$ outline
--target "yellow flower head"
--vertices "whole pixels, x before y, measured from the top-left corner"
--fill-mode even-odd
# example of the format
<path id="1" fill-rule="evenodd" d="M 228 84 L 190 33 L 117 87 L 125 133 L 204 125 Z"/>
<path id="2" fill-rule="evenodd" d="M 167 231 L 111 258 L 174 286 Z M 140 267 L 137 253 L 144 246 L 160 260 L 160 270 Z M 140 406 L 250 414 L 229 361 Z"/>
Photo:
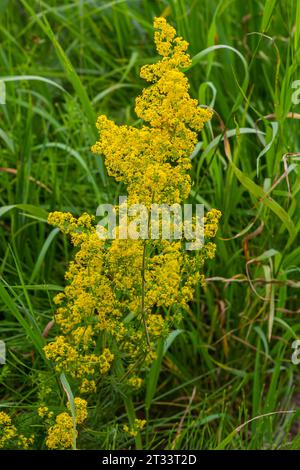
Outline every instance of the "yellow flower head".
<path id="1" fill-rule="evenodd" d="M 57 308 L 55 319 L 60 331 L 59 335 L 45 347 L 45 354 L 59 372 L 64 371 L 77 381 L 80 393 L 95 392 L 98 383 L 105 375 L 118 368 L 116 354 L 126 370 L 127 384 L 136 389 L 141 388 L 143 370 L 151 365 L 156 356 L 157 340 L 167 335 L 174 318 L 180 318 L 181 313 L 189 310 L 189 304 L 193 299 L 196 282 L 204 284 L 203 266 L 205 259 L 214 257 L 215 245 L 209 240 L 216 235 L 220 211 L 212 210 L 206 216 L 207 227 L 204 231 L 204 236 L 208 243 L 193 257 L 183 250 L 182 241 L 164 240 L 159 235 L 157 240 L 126 239 L 100 240 L 92 217 L 85 213 L 77 219 L 69 213 L 52 212 L 47 220 L 68 235 L 78 250 L 65 275 L 67 283 L 63 293 L 54 297 Z M 141 203 L 148 208 L 153 204 L 181 204 L 189 195 L 191 187 L 190 171 L 191 167 L 190 156 L 198 140 L 198 134 L 212 115 L 212 111 L 199 105 L 198 101 L 190 97 L 188 81 L 183 70 L 191 65 L 191 60 L 187 51 L 188 43 L 176 34 L 175 29 L 162 18 L 155 18 L 154 23 L 154 40 L 160 59 L 154 64 L 142 66 L 140 76 L 149 84 L 136 99 L 135 111 L 141 122 L 138 127 L 117 124 L 104 115 L 99 116 L 96 124 L 99 131 L 99 139 L 92 148 L 92 152 L 103 155 L 109 175 L 127 186 L 128 204 Z M 48 444 L 55 448 L 63 431 L 58 421 L 53 427 L 48 437 Z M 126 429 L 133 435 L 144 426 L 144 420 L 138 420 L 133 427 Z M 60 419 L 68 430 L 69 418 L 64 414 Z M 66 430 L 66 445 L 71 443 L 71 437 Z M 115 231 L 120 234 L 122 227 L 122 220 Z M 85 415 L 84 405 L 80 413 Z"/>
<path id="2" fill-rule="evenodd" d="M 138 117 L 142 119 L 146 124 L 139 128 L 127 126 L 118 126 L 102 114 L 97 121 L 97 127 L 100 133 L 100 139 L 92 148 L 92 152 L 104 155 L 109 174 L 127 185 L 129 202 L 134 203 L 140 202 L 148 206 L 153 202 L 170 204 L 179 203 L 189 195 L 191 183 L 188 173 L 191 167 L 190 156 L 197 141 L 197 132 L 203 128 L 204 123 L 212 118 L 212 112 L 208 109 L 199 107 L 198 101 L 189 96 L 189 86 L 188 81 L 181 69 L 190 65 L 190 58 L 186 51 L 188 43 L 176 35 L 175 29 L 167 23 L 164 18 L 154 19 L 156 49 L 163 58 L 155 64 L 142 66 L 141 77 L 151 83 L 136 100 L 135 110 Z"/>

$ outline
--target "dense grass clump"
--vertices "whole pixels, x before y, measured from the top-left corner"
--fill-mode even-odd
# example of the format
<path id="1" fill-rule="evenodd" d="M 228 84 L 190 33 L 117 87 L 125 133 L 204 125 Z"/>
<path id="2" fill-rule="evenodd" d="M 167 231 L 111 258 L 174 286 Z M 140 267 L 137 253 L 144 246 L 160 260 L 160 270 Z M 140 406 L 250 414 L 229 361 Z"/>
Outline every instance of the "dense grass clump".
<path id="1" fill-rule="evenodd" d="M 77 447 L 83 449 L 133 449 L 137 444 L 135 436 L 126 431 L 126 424 L 133 417 L 142 423 L 138 445 L 146 449 L 299 449 L 299 366 L 292 363 L 293 341 L 299 336 L 299 230 L 299 167 L 300 69 L 300 14 L 299 1 L 273 0 L 247 2 L 198 0 L 160 1 L 141 0 L 72 2 L 68 1 L 22 0 L 11 2 L 4 0 L 0 6 L 0 74 L 6 90 L 6 103 L 0 105 L 0 340 L 6 341 L 6 364 L 0 366 L 0 416 L 0 424 L 14 439 L 2 447 L 46 449 L 46 425 L 53 412 L 67 421 L 76 409 L 82 418 Z M 199 134 L 192 158 L 190 203 L 203 203 L 207 211 L 215 207 L 222 212 L 215 259 L 206 263 L 206 287 L 198 286 L 187 314 L 166 341 L 140 389 L 125 407 L 123 398 L 127 391 L 119 375 L 108 374 L 88 403 L 88 415 L 79 397 L 74 402 L 72 377 L 56 372 L 42 349 L 58 335 L 53 319 L 56 308 L 52 298 L 65 287 L 64 273 L 74 254 L 66 236 L 46 222 L 51 211 L 71 212 L 76 218 L 85 212 L 94 215 L 99 203 L 116 203 L 125 190 L 124 185 L 108 176 L 103 159 L 94 156 L 90 149 L 97 139 L 96 116 L 105 114 L 117 123 L 137 127 L 141 124 L 134 111 L 134 100 L 146 85 L 139 75 L 140 67 L 158 60 L 153 44 L 153 17 L 164 16 L 188 42 L 192 63 L 185 71 L 189 80 L 191 96 L 214 110 L 213 118 Z M 42 407 L 51 402 L 51 411 Z"/>

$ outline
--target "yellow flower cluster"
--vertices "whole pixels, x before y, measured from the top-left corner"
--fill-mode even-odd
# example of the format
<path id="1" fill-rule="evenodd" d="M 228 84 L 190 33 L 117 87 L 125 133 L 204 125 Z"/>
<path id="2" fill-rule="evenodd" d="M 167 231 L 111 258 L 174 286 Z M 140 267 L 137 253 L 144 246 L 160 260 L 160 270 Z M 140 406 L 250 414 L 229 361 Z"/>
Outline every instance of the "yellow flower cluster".
<path id="1" fill-rule="evenodd" d="M 15 425 L 12 424 L 11 417 L 5 412 L 0 411 L 0 449 L 3 448 L 8 449 L 11 445 L 13 449 L 14 448 L 27 449 L 34 443 L 34 436 L 26 437 L 23 434 L 19 433 Z"/>
<path id="2" fill-rule="evenodd" d="M 48 407 L 46 406 L 40 406 L 38 409 L 38 415 L 42 418 L 48 419 L 48 420 L 52 418 L 53 414 L 53 411 L 50 411 Z"/>
<path id="3" fill-rule="evenodd" d="M 183 241 L 164 240 L 160 236 L 158 240 L 126 239 L 103 240 L 98 237 L 94 219 L 86 213 L 75 219 L 70 213 L 53 212 L 49 214 L 49 223 L 60 228 L 62 232 L 69 235 L 77 251 L 65 275 L 67 287 L 53 299 L 57 307 L 55 318 L 60 333 L 45 348 L 46 357 L 52 361 L 57 372 L 64 371 L 77 381 L 79 393 L 94 392 L 101 377 L 109 372 L 115 359 L 121 361 L 128 385 L 136 389 L 141 387 L 143 380 L 140 376 L 156 356 L 155 352 L 158 339 L 166 336 L 173 321 L 189 308 L 189 304 L 193 299 L 195 283 L 204 284 L 203 266 L 206 259 L 214 256 L 215 246 L 209 239 L 215 236 L 221 213 L 215 209 L 206 214 L 204 234 L 206 243 L 203 248 L 192 255 L 183 250 Z M 93 152 L 104 155 L 106 166 L 110 175 L 127 185 L 128 203 L 141 203 L 148 207 L 153 203 L 181 204 L 189 194 L 191 186 L 189 172 L 191 165 L 190 155 L 197 141 L 197 134 L 213 114 L 210 110 L 199 107 L 198 102 L 189 96 L 189 85 L 182 69 L 190 65 L 190 58 L 186 51 L 188 45 L 162 17 L 154 20 L 156 49 L 162 57 L 155 65 L 145 65 L 141 70 L 141 77 L 151 83 L 136 100 L 135 109 L 138 117 L 142 120 L 141 127 L 119 126 L 105 116 L 99 116 L 97 124 L 100 134 L 99 140 L 93 147 Z M 71 416 L 66 412 L 56 416 L 56 422 L 49 430 L 47 444 L 49 448 L 57 448 L 60 444 L 70 448 L 74 436 Z M 134 428 L 123 428 L 133 436 L 145 425 L 145 420 L 136 420 Z"/>
<path id="4" fill-rule="evenodd" d="M 55 420 L 55 424 L 49 427 L 46 440 L 46 444 L 49 449 L 67 449 L 72 448 L 77 437 L 78 433 L 76 426 L 81 424 L 87 419 L 87 402 L 79 397 L 74 398 L 76 417 L 75 424 L 70 413 L 70 407 L 69 403 L 67 404 L 68 412 L 63 412 L 57 415 Z M 47 407 L 41 407 L 39 410 L 39 416 L 51 416 Z"/>
<path id="5" fill-rule="evenodd" d="M 134 376 L 129 378 L 128 383 L 132 388 L 137 390 L 141 388 L 143 383 L 143 379 L 139 377 Z"/>
<path id="6" fill-rule="evenodd" d="M 69 283 L 64 292 L 55 297 L 54 302 L 58 307 L 54 318 L 62 333 L 44 348 L 48 359 L 52 361 L 58 373 L 63 370 L 79 380 L 81 393 L 95 391 L 95 377 L 105 374 L 109 371 L 114 355 L 108 346 L 96 354 L 97 341 L 105 335 L 114 339 L 127 362 L 131 364 L 137 361 L 142 353 L 147 366 L 153 359 L 156 340 L 168 332 L 168 321 L 162 315 L 162 311 L 173 313 L 177 309 L 186 309 L 193 295 L 194 284 L 198 279 L 198 273 L 191 270 L 189 256 L 181 250 L 181 242 L 174 242 L 166 240 L 153 240 L 152 253 L 148 258 L 142 277 L 141 273 L 143 260 L 143 240 L 114 239 L 109 246 L 97 237 L 96 228 L 86 214 L 76 219 L 70 213 L 55 213 L 49 215 L 49 222 L 59 226 L 61 230 L 70 235 L 73 242 L 79 249 L 65 276 Z M 143 306 L 150 348 L 141 326 L 141 298 L 144 281 L 144 293 Z M 125 324 L 124 321 L 128 315 L 132 315 L 133 320 Z"/>
<path id="7" fill-rule="evenodd" d="M 134 424 L 131 428 L 127 424 L 123 426 L 123 430 L 132 437 L 136 437 L 139 431 L 140 431 L 144 428 L 146 424 L 146 420 L 140 419 L 135 419 Z"/>
<path id="8" fill-rule="evenodd" d="M 190 156 L 197 141 L 197 131 L 201 130 L 205 122 L 212 118 L 212 111 L 199 107 L 197 100 L 191 99 L 188 92 L 189 88 L 188 80 L 180 69 L 190 64 L 190 58 L 186 51 L 188 43 L 176 35 L 175 29 L 168 24 L 164 18 L 156 18 L 153 25 L 157 30 L 155 34 L 155 42 L 158 53 L 164 57 L 155 64 L 142 66 L 141 77 L 152 83 L 136 100 L 135 112 L 147 125 L 143 125 L 140 129 L 128 126 L 118 126 L 102 114 L 97 121 L 97 127 L 100 133 L 100 140 L 92 147 L 92 151 L 105 156 L 105 162 L 109 174 L 127 185 L 129 203 L 142 203 L 149 206 L 152 202 L 172 204 L 179 203 L 189 195 L 191 184 L 189 173 L 191 166 Z"/>
<path id="9" fill-rule="evenodd" d="M 59 414 L 56 418 L 55 425 L 49 428 L 48 433 L 46 440 L 46 444 L 49 449 L 67 449 L 73 447 L 74 437 L 74 433 L 77 438 L 77 431 L 74 429 L 72 417 L 68 413 L 64 412 Z"/>
<path id="10" fill-rule="evenodd" d="M 76 415 L 76 423 L 78 424 L 82 424 L 86 419 L 88 415 L 87 408 L 87 401 L 79 397 L 76 397 L 74 400 L 75 409 Z M 70 410 L 71 409 L 70 404 L 68 401 L 67 406 L 68 410 Z"/>

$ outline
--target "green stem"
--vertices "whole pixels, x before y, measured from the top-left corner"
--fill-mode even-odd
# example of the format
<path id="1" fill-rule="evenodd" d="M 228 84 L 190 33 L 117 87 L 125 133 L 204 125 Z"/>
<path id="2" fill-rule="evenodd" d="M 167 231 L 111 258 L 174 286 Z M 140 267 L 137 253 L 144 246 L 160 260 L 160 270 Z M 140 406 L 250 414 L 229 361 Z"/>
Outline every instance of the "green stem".
<path id="1" fill-rule="evenodd" d="M 145 274 L 146 254 L 146 242 L 145 240 L 143 248 L 142 267 L 141 273 L 142 281 L 142 285 L 141 306 L 141 314 L 145 332 L 148 347 L 151 348 L 150 341 L 147 325 L 145 315 Z"/>
<path id="2" fill-rule="evenodd" d="M 135 423 L 136 415 L 134 406 L 131 393 L 127 392 L 126 394 L 122 394 L 123 400 L 125 407 L 129 423 L 131 428 L 135 428 Z M 121 382 L 124 377 L 124 369 L 120 358 L 118 358 L 115 363 L 115 366 L 116 374 L 120 382 Z M 136 436 L 135 437 L 135 445 L 137 450 L 142 450 L 143 448 L 141 436 L 139 429 Z"/>
<path id="3" fill-rule="evenodd" d="M 124 402 L 129 422 L 131 427 L 134 428 L 135 421 L 136 417 L 136 415 L 131 395 L 128 394 L 128 395 L 124 397 Z M 137 435 L 135 437 L 135 442 L 136 448 L 137 450 L 141 450 L 143 449 L 141 436 L 140 431 L 137 431 Z"/>

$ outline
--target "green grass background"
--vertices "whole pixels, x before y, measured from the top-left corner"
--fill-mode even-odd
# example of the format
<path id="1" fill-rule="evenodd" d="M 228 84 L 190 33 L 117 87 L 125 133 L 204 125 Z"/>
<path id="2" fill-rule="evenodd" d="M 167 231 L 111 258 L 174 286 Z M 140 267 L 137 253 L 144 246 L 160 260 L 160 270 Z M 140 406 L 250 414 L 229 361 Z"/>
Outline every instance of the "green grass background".
<path id="1" fill-rule="evenodd" d="M 125 190 L 107 176 L 102 160 L 91 153 L 90 148 L 96 138 L 95 119 L 98 114 L 104 114 L 120 123 L 137 124 L 133 100 L 146 84 L 138 76 L 142 64 L 155 61 L 152 20 L 154 16 L 164 15 L 189 42 L 193 65 L 188 72 L 192 96 L 216 110 L 212 122 L 199 137 L 199 143 L 193 155 L 193 187 L 190 202 L 198 202 L 221 210 L 223 214 L 218 234 L 216 259 L 207 264 L 207 288 L 196 291 L 192 312 L 159 365 L 159 382 L 151 394 L 148 428 L 142 435 L 144 448 L 203 449 L 228 448 L 233 449 L 300 448 L 299 425 L 299 366 L 291 364 L 292 342 L 299 335 L 300 188 L 299 165 L 300 137 L 299 130 L 300 104 L 292 103 L 293 81 L 300 79 L 300 2 L 295 0 L 238 1 L 234 0 L 126 0 L 112 1 L 0 0 L 0 74 L 6 85 L 6 104 L 0 106 L 0 338 L 6 341 L 8 353 L 7 364 L 0 367 L 0 407 L 13 413 L 20 426 L 37 434 L 36 448 L 44 448 L 41 425 L 36 418 L 37 403 L 43 393 L 48 367 L 43 357 L 41 332 L 55 312 L 51 297 L 64 286 L 63 274 L 73 253 L 67 239 L 45 222 L 50 210 L 71 211 L 75 216 L 85 211 L 94 214 L 99 203 L 116 201 Z M 126 418 L 117 383 L 107 381 L 90 405 L 90 421 L 80 435 L 81 448 L 133 448 L 135 443 L 121 431 Z M 66 400 L 60 384 L 54 379 L 51 386 L 57 397 L 57 410 Z M 137 416 L 145 416 L 145 395 L 143 391 L 135 400 Z"/>

